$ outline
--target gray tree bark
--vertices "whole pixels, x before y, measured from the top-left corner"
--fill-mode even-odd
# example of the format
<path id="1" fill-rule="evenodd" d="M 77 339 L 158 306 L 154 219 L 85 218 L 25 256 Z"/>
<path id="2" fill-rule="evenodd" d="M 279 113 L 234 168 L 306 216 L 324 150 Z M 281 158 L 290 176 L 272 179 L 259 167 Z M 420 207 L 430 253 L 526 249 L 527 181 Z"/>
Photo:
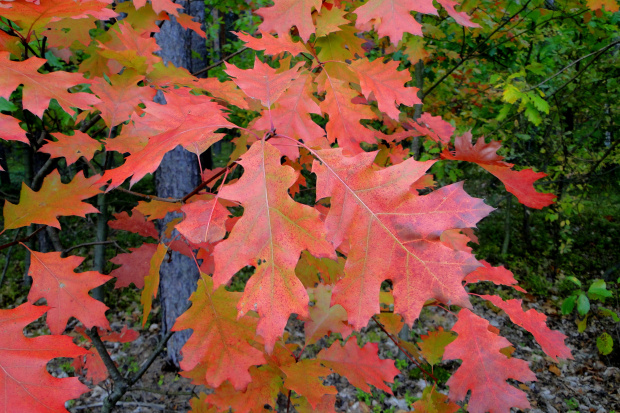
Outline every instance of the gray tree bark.
<path id="1" fill-rule="evenodd" d="M 199 274 L 193 259 L 172 251 L 171 261 L 164 260 L 160 272 L 160 296 L 162 312 L 162 336 L 170 330 L 178 316 L 182 314 L 187 307 L 189 297 L 195 289 Z M 161 49 L 160 55 L 166 64 L 171 63 L 178 67 L 184 67 L 192 73 L 205 67 L 206 42 L 193 32 L 182 28 L 176 21 L 174 17 L 170 16 L 171 20 L 164 23 L 160 31 L 155 37 Z M 156 188 L 158 196 L 167 197 L 182 198 L 200 183 L 200 172 L 196 155 L 178 147 L 165 155 L 155 175 Z M 174 335 L 168 343 L 167 350 L 168 361 L 178 367 L 181 358 L 180 350 L 191 334 L 189 329 Z M 205 16 L 204 1 L 196 0 L 190 2 L 176 1 L 177 4 L 184 6 L 186 13 L 192 16 L 198 21 L 204 22 Z M 179 215 L 169 214 L 163 221 L 160 229 L 164 241 L 171 241 L 163 237 L 166 224 Z M 155 99 L 162 104 L 164 99 L 160 92 Z M 174 231 L 172 238 L 177 235 Z M 196 58 L 200 55 L 203 59 Z"/>

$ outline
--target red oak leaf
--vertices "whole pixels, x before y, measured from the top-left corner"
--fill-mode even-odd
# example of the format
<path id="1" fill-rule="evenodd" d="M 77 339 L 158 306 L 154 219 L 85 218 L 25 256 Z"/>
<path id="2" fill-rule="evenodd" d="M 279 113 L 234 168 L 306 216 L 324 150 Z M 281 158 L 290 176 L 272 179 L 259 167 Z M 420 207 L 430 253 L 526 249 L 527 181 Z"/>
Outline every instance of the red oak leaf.
<path id="1" fill-rule="evenodd" d="M 139 120 L 137 125 L 142 134 L 150 137 L 148 143 L 143 149 L 130 155 L 121 167 L 107 171 L 99 181 L 102 185 L 111 180 L 108 191 L 119 186 L 123 181 L 131 176 L 130 185 L 136 183 L 147 174 L 155 171 L 166 153 L 181 145 L 186 148 L 194 149 L 196 145 L 202 148 L 207 147 L 221 139 L 223 135 L 215 133 L 215 129 L 235 127 L 224 118 L 221 107 L 205 95 L 198 96 L 190 95 L 188 90 L 183 89 L 179 91 L 172 91 L 166 95 L 167 105 L 149 104 L 145 110 L 146 115 Z"/>
<path id="2" fill-rule="evenodd" d="M 92 159 L 96 151 L 101 150 L 102 144 L 88 135 L 78 130 L 76 130 L 72 136 L 59 133 L 55 133 L 51 134 L 58 140 L 55 142 L 48 142 L 40 148 L 40 151 L 49 154 L 54 158 L 64 157 L 68 166 L 78 161 L 80 157 L 84 156 L 88 160 Z"/>
<path id="3" fill-rule="evenodd" d="M 422 36 L 422 27 L 409 12 L 414 11 L 421 13 L 436 15 L 438 14 L 431 0 L 370 0 L 354 11 L 357 15 L 356 27 L 362 28 L 365 23 L 373 22 L 375 29 L 380 37 L 389 36 L 392 43 L 396 44 L 401 41 L 404 33 L 407 32 L 415 35 Z"/>
<path id="4" fill-rule="evenodd" d="M 56 72 L 45 74 L 38 73 L 38 68 L 47 62 L 47 60 L 34 57 L 20 62 L 10 61 L 10 52 L 0 51 L 0 70 L 4 74 L 0 78 L 0 96 L 9 99 L 10 95 L 19 85 L 23 85 L 23 96 L 22 100 L 23 108 L 28 110 L 37 116 L 42 117 L 45 110 L 49 105 L 50 99 L 55 99 L 66 112 L 73 113 L 72 108 L 86 109 L 100 101 L 94 95 L 82 92 L 69 94 L 68 89 L 82 83 L 89 82 L 78 73 Z"/>
<path id="5" fill-rule="evenodd" d="M 469 16 L 464 12 L 457 12 L 454 7 L 459 5 L 459 3 L 453 0 L 437 0 L 439 4 L 443 6 L 451 17 L 453 17 L 456 22 L 462 26 L 474 28 L 477 27 L 481 27 L 476 23 L 472 22 Z"/>
<path id="6" fill-rule="evenodd" d="M 341 30 L 341 26 L 350 24 L 350 21 L 343 17 L 347 14 L 347 11 L 337 7 L 332 7 L 331 10 L 324 7 L 320 11 L 320 15 L 316 19 L 316 37 L 322 37 Z"/>
<path id="7" fill-rule="evenodd" d="M 193 329 L 193 333 L 182 349 L 183 360 L 180 367 L 185 371 L 190 371 L 199 365 L 203 378 L 210 387 L 218 387 L 228 379 L 236 390 L 244 390 L 252 380 L 249 371 L 250 366 L 265 364 L 264 354 L 248 343 L 255 338 L 256 318 L 247 316 L 238 319 L 236 306 L 242 294 L 225 291 L 223 286 L 213 291 L 213 282 L 211 277 L 203 274 L 198 282 L 197 290 L 192 294 L 190 300 L 192 304 L 191 308 L 178 318 L 172 330 L 179 331 L 188 328 Z"/>
<path id="8" fill-rule="evenodd" d="M 143 80 L 143 76 L 137 75 L 133 70 L 126 70 L 120 75 L 111 76 L 110 80 L 111 84 L 104 79 L 99 77 L 94 80 L 90 89 L 103 101 L 93 106 L 100 111 L 102 118 L 110 129 L 115 126 L 128 120 L 134 112 L 141 113 L 141 109 L 137 108 L 139 104 L 145 101 L 152 101 L 156 93 L 155 89 L 148 87 L 140 87 L 136 84 Z"/>
<path id="9" fill-rule="evenodd" d="M 331 306 L 332 287 L 321 284 L 312 290 L 315 302 L 314 306 L 309 308 L 310 320 L 306 321 L 304 328 L 306 339 L 306 344 L 310 344 L 314 343 L 326 335 L 333 333 L 341 333 L 343 338 L 347 338 L 352 333 L 352 329 L 347 323 L 347 312 L 339 305 Z"/>
<path id="10" fill-rule="evenodd" d="M 14 309 L 8 310 L 0 310 L 0 340 L 2 344 L 0 350 L 0 405 L 3 413 L 40 412 L 66 412 L 65 401 L 75 398 L 90 390 L 76 378 L 55 378 L 47 372 L 47 365 L 50 360 L 59 357 L 76 357 L 86 354 L 86 350 L 73 344 L 70 336 L 49 335 L 30 338 L 24 336 L 23 331 L 26 326 L 43 315 L 50 308 L 45 306 L 33 306 L 27 302 Z"/>
<path id="11" fill-rule="evenodd" d="M 184 13 L 180 13 L 176 18 L 176 20 L 183 28 L 192 30 L 198 35 L 206 39 L 206 33 L 202 30 L 200 21 L 193 21 L 194 17 Z"/>
<path id="12" fill-rule="evenodd" d="M 33 283 L 28 296 L 28 301 L 33 304 L 43 297 L 50 307 L 47 316 L 47 323 L 52 334 L 62 334 L 66 327 L 67 321 L 74 316 L 88 328 L 99 327 L 109 329 L 109 324 L 104 312 L 109 308 L 88 294 L 90 290 L 107 282 L 111 277 L 92 271 L 75 274 L 74 269 L 84 261 L 84 257 L 72 256 L 63 259 L 60 252 L 42 253 L 30 250 L 31 258 L 31 263 L 28 274 L 33 278 Z"/>
<path id="13" fill-rule="evenodd" d="M 288 52 L 295 56 L 301 53 L 310 53 L 301 42 L 293 42 L 293 41 L 288 33 L 277 37 L 277 38 L 268 33 L 262 33 L 262 38 L 256 38 L 242 32 L 232 32 L 235 34 L 243 41 L 246 43 L 246 47 L 259 51 L 264 50 L 266 54 L 276 56 L 286 52 Z"/>
<path id="14" fill-rule="evenodd" d="M 144 201 L 140 201 L 136 207 L 134 207 L 134 211 L 137 211 L 146 216 L 149 221 L 152 221 L 156 219 L 160 219 L 164 218 L 167 214 L 171 212 L 175 212 L 179 211 L 182 205 L 180 203 L 176 203 L 153 200 L 148 202 Z"/>
<path id="15" fill-rule="evenodd" d="M 152 221 L 147 221 L 145 217 L 138 211 L 134 209 L 131 216 L 125 211 L 114 214 L 115 220 L 111 220 L 108 224 L 110 228 L 120 230 L 122 230 L 138 234 L 145 237 L 151 237 L 155 239 L 159 239 L 159 234 Z"/>
<path id="16" fill-rule="evenodd" d="M 152 6 L 154 11 L 158 14 L 164 11 L 172 15 L 177 16 L 178 14 L 178 9 L 182 9 L 183 7 L 182 5 L 176 4 L 171 0 L 151 0 Z M 140 9 L 140 8 L 144 7 L 147 2 L 146 0 L 134 0 L 133 2 L 136 9 Z"/>
<path id="17" fill-rule="evenodd" d="M 380 323 L 381 323 L 387 332 L 395 336 L 397 336 L 401 331 L 404 325 L 403 319 L 401 315 L 385 312 L 383 312 L 375 316 L 375 319 Z"/>
<path id="18" fill-rule="evenodd" d="M 356 337 L 351 337 L 343 347 L 338 341 L 334 342 L 328 349 L 321 350 L 317 356 L 321 363 L 331 369 L 336 373 L 347 378 L 352 385 L 366 392 L 370 392 L 370 384 L 392 395 L 391 389 L 384 382 L 393 383 L 393 378 L 401 373 L 394 365 L 394 361 L 387 359 L 383 360 L 378 357 L 378 345 L 375 343 L 368 343 L 361 348 L 357 345 L 357 341 Z"/>
<path id="19" fill-rule="evenodd" d="M 265 411 L 265 405 L 276 407 L 276 398 L 282 387 L 283 382 L 280 370 L 269 365 L 260 367 L 251 367 L 250 372 L 252 379 L 245 392 L 241 392 L 234 389 L 227 381 L 214 393 L 206 397 L 207 402 L 218 407 L 220 411 L 226 411 L 230 409 L 236 413 L 260 413 Z"/>
<path id="20" fill-rule="evenodd" d="M 384 64 L 379 58 L 371 62 L 366 59 L 360 59 L 352 62 L 351 67 L 360 78 L 360 85 L 365 98 L 370 99 L 372 93 L 377 101 L 379 109 L 384 112 L 393 119 L 398 120 L 400 112 L 397 108 L 399 104 L 403 104 L 407 106 L 412 106 L 415 104 L 421 104 L 421 100 L 417 96 L 418 88 L 405 88 L 405 83 L 411 80 L 411 76 L 408 70 L 398 71 L 399 61 L 390 61 Z"/>
<path id="21" fill-rule="evenodd" d="M 133 28 L 129 22 L 121 21 L 110 29 L 117 32 L 116 36 L 111 36 L 109 40 L 105 43 L 99 42 L 98 55 L 104 58 L 113 60 L 125 67 L 125 70 L 132 69 L 136 71 L 140 74 L 144 74 L 152 68 L 155 63 L 160 62 L 160 58 L 154 54 L 159 48 L 154 37 L 152 37 L 150 32 L 139 33 Z"/>
<path id="22" fill-rule="evenodd" d="M 12 116 L 5 115 L 0 113 L 0 139 L 8 141 L 17 141 L 22 142 L 29 145 L 30 143 L 26 135 L 26 131 L 20 127 L 20 121 Z"/>
<path id="23" fill-rule="evenodd" d="M 476 163 L 480 166 L 488 171 L 502 181 L 506 187 L 507 191 L 515 195 L 522 204 L 532 208 L 540 209 L 553 203 L 553 200 L 556 196 L 550 193 L 538 193 L 533 186 L 533 182 L 548 175 L 541 173 L 537 173 L 530 169 L 518 171 L 512 170 L 512 164 L 504 162 L 502 156 L 495 154 L 500 147 L 500 142 L 492 141 L 486 145 L 484 138 L 479 138 L 474 146 L 472 143 L 472 134 L 468 132 L 455 138 L 455 152 L 453 153 L 445 149 L 441 156 L 446 159 L 459 160 Z"/>
<path id="24" fill-rule="evenodd" d="M 118 14 L 108 7 L 110 2 L 105 1 L 85 0 L 78 2 L 69 2 L 62 0 L 41 0 L 36 2 L 32 2 L 25 0 L 18 0 L 9 2 L 10 7 L 2 9 L 2 16 L 15 22 L 22 28 L 22 32 L 26 38 L 30 38 L 29 34 L 33 31 L 39 31 L 45 27 L 48 23 L 60 20 L 65 18 L 74 19 L 83 19 L 89 16 L 95 17 L 98 20 L 108 20 L 117 16 Z"/>
<path id="25" fill-rule="evenodd" d="M 262 8 L 257 11 L 258 15 L 262 16 L 264 20 L 258 28 L 262 33 L 275 32 L 280 36 L 288 35 L 291 27 L 296 26 L 303 41 L 307 42 L 312 34 L 316 31 L 311 17 L 312 9 L 321 10 L 321 0 L 274 0 L 274 7 Z"/>
<path id="26" fill-rule="evenodd" d="M 451 229 L 443 232 L 440 238 L 441 242 L 448 247 L 458 251 L 471 252 L 473 249 L 466 244 L 472 240 L 466 235 L 461 233 L 461 229 Z"/>
<path id="27" fill-rule="evenodd" d="M 536 381 L 536 376 L 530 371 L 527 362 L 514 358 L 507 358 L 500 350 L 512 345 L 508 340 L 488 330 L 489 323 L 467 309 L 462 309 L 458 315 L 458 320 L 452 330 L 458 334 L 458 338 L 445 348 L 444 360 L 462 359 L 462 364 L 446 383 L 450 388 L 449 398 L 453 401 L 464 400 L 469 390 L 471 393 L 468 406 L 468 411 L 475 413 L 489 412 L 494 413 L 508 413 L 512 407 L 525 409 L 530 407 L 526 394 L 506 382 L 509 378 L 523 382 L 530 381 Z"/>
<path id="28" fill-rule="evenodd" d="M 365 127 L 359 122 L 363 119 L 372 119 L 377 118 L 368 105 L 353 104 L 352 100 L 358 96 L 357 92 L 350 88 L 348 80 L 342 80 L 328 72 L 328 68 L 324 68 L 317 80 L 320 92 L 326 91 L 325 99 L 320 105 L 323 112 L 329 114 L 329 120 L 326 126 L 328 140 L 332 143 L 337 139 L 340 147 L 344 148 L 347 153 L 356 154 L 362 152 L 360 142 L 372 143 L 376 142 L 373 131 Z"/>
<path id="29" fill-rule="evenodd" d="M 489 301 L 506 312 L 512 322 L 520 326 L 528 331 L 532 334 L 543 350 L 543 351 L 557 362 L 558 357 L 565 359 L 573 359 L 570 349 L 564 343 L 566 336 L 560 332 L 551 330 L 546 326 L 546 315 L 540 313 L 533 309 L 531 309 L 526 312 L 522 310 L 522 300 L 514 299 L 503 301 L 499 296 L 482 295 L 481 298 Z"/>
<path id="30" fill-rule="evenodd" d="M 34 223 L 51 226 L 60 229 L 60 224 L 56 217 L 71 215 L 85 217 L 87 213 L 95 213 L 100 212 L 91 205 L 80 201 L 94 196 L 101 192 L 94 184 L 99 177 L 84 178 L 82 174 L 78 173 L 69 184 L 62 184 L 58 170 L 53 170 L 45 179 L 39 191 L 35 193 L 23 183 L 20 196 L 20 202 L 16 205 L 6 202 L 4 209 L 5 229 L 13 229 L 29 225 Z"/>
<path id="31" fill-rule="evenodd" d="M 277 101 L 280 96 L 300 74 L 297 70 L 297 67 L 279 73 L 276 69 L 271 68 L 268 64 L 261 62 L 256 55 L 253 69 L 247 70 L 243 70 L 238 68 L 233 65 L 226 65 L 226 73 L 235 79 L 233 80 L 246 95 L 252 98 L 260 100 L 262 104 L 268 108 Z"/>
<path id="32" fill-rule="evenodd" d="M 316 359 L 305 359 L 281 368 L 286 376 L 284 383 L 284 387 L 294 391 L 298 394 L 306 398 L 309 404 L 314 408 L 323 400 L 323 396 L 327 394 L 332 394 L 334 395 L 338 393 L 337 389 L 333 386 L 324 386 L 320 377 L 326 377 L 331 374 L 331 370 L 320 365 L 320 361 Z"/>
<path id="33" fill-rule="evenodd" d="M 490 281 L 497 285 L 504 285 L 513 287 L 517 290 L 525 293 L 525 290 L 517 285 L 518 283 L 511 271 L 502 266 L 497 267 L 493 267 L 487 262 L 481 259 L 480 263 L 484 266 L 478 268 L 466 276 L 464 280 L 468 283 L 474 283 L 482 281 Z"/>
<path id="34" fill-rule="evenodd" d="M 283 93 L 275 107 L 271 109 L 268 116 L 264 114 L 256 123 L 255 127 L 260 130 L 269 130 L 272 122 L 278 134 L 300 140 L 312 147 L 326 148 L 330 145 L 325 136 L 325 131 L 311 119 L 311 114 L 321 114 L 321 110 L 313 94 L 315 87 L 312 77 L 309 73 L 303 72 L 298 79 L 294 80 L 288 89 Z M 284 143 L 290 145 L 290 142 Z"/>
<path id="35" fill-rule="evenodd" d="M 109 275 L 116 278 L 115 288 L 120 288 L 127 287 L 132 283 L 139 289 L 144 288 L 144 277 L 148 275 L 150 268 L 150 262 L 157 248 L 157 244 L 150 244 L 146 243 L 137 248 L 130 248 L 131 253 L 118 254 L 109 261 L 121 267 L 111 271 Z"/>
<path id="36" fill-rule="evenodd" d="M 266 350 L 271 353 L 276 340 L 282 333 L 291 313 L 295 313 L 304 318 L 308 317 L 308 295 L 303 285 L 297 278 L 294 272 L 302 250 L 307 250 L 316 257 L 336 257 L 333 248 L 325 239 L 325 233 L 317 211 L 310 207 L 294 202 L 287 191 L 297 178 L 292 168 L 280 165 L 280 152 L 267 142 L 257 140 L 239 162 L 244 169 L 244 173 L 238 182 L 220 189 L 219 194 L 222 198 L 240 202 L 244 209 L 244 214 L 231 231 L 230 236 L 215 247 L 215 265 L 214 282 L 216 286 L 227 283 L 238 270 L 259 260 L 255 273 L 247 283 L 243 297 L 238 305 L 240 316 L 252 310 L 257 311 L 261 317 L 256 333 L 265 338 Z"/>
<path id="37" fill-rule="evenodd" d="M 176 229 L 188 240 L 194 244 L 209 243 L 214 243 L 223 239 L 226 234 L 226 222 L 230 213 L 219 201 L 217 197 L 207 201 L 201 200 L 183 206 L 182 210 L 186 217 L 181 223 L 176 225 Z"/>
<path id="38" fill-rule="evenodd" d="M 471 197 L 462 190 L 462 182 L 447 186 L 420 197 L 409 189 L 435 161 L 418 162 L 411 158 L 399 164 L 377 171 L 372 164 L 377 153 L 364 153 L 349 158 L 342 156 L 342 149 L 318 151 L 319 161 L 314 161 L 313 170 L 317 175 L 317 199 L 331 197 L 331 207 L 325 222 L 329 240 L 336 246 L 348 240 L 350 249 L 345 267 L 345 277 L 338 282 L 333 292 L 332 304 L 341 304 L 347 311 L 350 323 L 356 330 L 364 327 L 372 315 L 380 312 L 379 299 L 380 284 L 390 278 L 394 284 L 395 313 L 402 315 L 407 324 L 412 325 L 427 300 L 434 298 L 446 303 L 470 307 L 468 295 L 462 285 L 462 278 L 479 265 L 471 254 L 446 248 L 439 240 L 441 233 L 447 229 L 472 227 L 493 209 L 480 200 Z"/>

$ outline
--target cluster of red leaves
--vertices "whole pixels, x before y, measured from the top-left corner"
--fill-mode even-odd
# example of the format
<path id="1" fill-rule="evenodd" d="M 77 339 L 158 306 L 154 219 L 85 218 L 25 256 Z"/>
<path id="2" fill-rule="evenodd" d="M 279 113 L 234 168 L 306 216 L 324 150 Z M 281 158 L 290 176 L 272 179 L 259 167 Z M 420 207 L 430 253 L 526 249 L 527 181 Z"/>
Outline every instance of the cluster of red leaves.
<path id="1" fill-rule="evenodd" d="M 476 240 L 471 229 L 494 208 L 468 195 L 460 182 L 420 194 L 419 190 L 435 186 L 429 170 L 437 160 L 417 161 L 408 155 L 408 139 L 421 136 L 443 146 L 442 158 L 476 163 L 497 177 L 523 204 L 538 209 L 550 204 L 554 195 L 535 192 L 532 182 L 545 175 L 528 170 L 516 171 L 497 154 L 500 142 L 471 141 L 471 135 L 456 136 L 451 150 L 454 126 L 428 113 L 412 120 L 410 107 L 420 103 L 416 88 L 404 86 L 412 77 L 397 61 L 368 60 L 363 49 L 364 33 L 374 32 L 397 45 L 404 33 L 423 34 L 412 13 L 438 14 L 431 0 L 370 0 L 364 4 L 345 5 L 338 0 L 275 0 L 274 6 L 257 10 L 264 19 L 258 37 L 237 33 L 248 47 L 272 56 L 246 70 L 227 64 L 225 71 L 232 80 L 198 79 L 183 69 L 161 63 L 152 33 L 159 31 L 156 22 L 174 15 L 183 26 L 205 35 L 171 0 L 136 1 L 117 4 L 95 0 L 0 1 L 3 16 L 11 21 L 10 32 L 0 32 L 0 96 L 7 99 L 21 86 L 22 108 L 41 118 L 53 98 L 68 114 L 78 108 L 77 120 L 85 122 L 98 114 L 111 134 L 97 141 L 76 126 L 74 135 L 52 134 L 56 140 L 39 149 L 70 164 L 104 150 L 126 154 L 124 165 L 89 178 L 79 174 L 66 184 L 54 170 L 36 193 L 24 184 L 18 205 L 7 203 L 4 208 L 5 230 L 37 224 L 61 228 L 57 217 L 99 212 L 84 200 L 116 188 L 129 178 L 130 186 L 156 170 L 165 154 L 179 146 L 199 155 L 234 129 L 235 157 L 223 173 L 206 172 L 203 190 L 180 202 L 143 201 L 130 213 L 117 214 L 108 226 L 159 240 L 153 221 L 171 212 L 183 212 L 184 220 L 173 222 L 182 238 L 167 245 L 147 243 L 113 259 L 117 289 L 132 284 L 142 289 L 145 322 L 159 285 L 159 268 L 169 248 L 195 257 L 202 273 L 190 309 L 175 322 L 174 330 L 194 330 L 183 350 L 182 374 L 216 391 L 191 401 L 195 411 L 262 411 L 264 405 L 275 406 L 277 394 L 293 392 L 292 404 L 300 411 L 334 411 L 336 388 L 324 385 L 322 379 L 335 372 L 366 392 L 372 386 L 385 391 L 398 373 L 393 361 L 379 359 L 377 344 L 358 345 L 351 332 L 364 328 L 375 314 L 390 334 L 415 322 L 424 306 L 444 304 L 461 307 L 453 332 L 430 332 L 419 345 L 400 341 L 399 346 L 433 365 L 446 358 L 464 361 L 449 381 L 449 400 L 430 386 L 414 407 L 422 411 L 454 411 L 470 390 L 469 409 L 473 412 L 508 412 L 511 407 L 528 407 L 525 394 L 505 380 L 535 381 L 526 364 L 500 351 L 511 344 L 474 313 L 465 283 L 488 281 L 520 289 L 509 271 L 477 262 L 466 243 Z M 71 316 L 88 328 L 99 327 L 104 341 L 133 341 L 136 332 L 110 333 L 104 305 L 87 293 L 112 278 L 95 272 L 74 273 L 81 257 L 31 251 L 33 284 L 27 303 L 13 310 L 0 310 L 0 378 L 2 411 L 64 411 L 64 402 L 88 390 L 75 379 L 53 379 L 45 370 L 46 361 L 56 357 L 77 357 L 76 366 L 97 383 L 106 375 L 97 353 L 75 346 L 63 333 Z M 571 358 L 562 334 L 546 328 L 544 315 L 522 309 L 521 301 L 482 296 L 505 311 L 514 323 L 530 331 L 550 358 Z M 40 73 L 44 58 L 21 59 L 30 40 L 45 38 L 52 53 L 69 62 L 79 53 L 88 57 L 79 62 L 78 73 Z M 313 344 L 326 335 L 340 334 L 346 344 L 336 341 L 313 358 L 303 358 L 303 349 L 287 342 L 285 328 L 292 313 L 305 322 L 306 344 Z M 0 114 L 0 138 L 30 144 L 32 140 L 18 118 Z M 316 205 L 296 203 L 292 196 L 305 181 L 301 171 L 316 173 Z M 22 328 L 45 313 L 52 336 L 24 338 Z M 242 294 L 227 291 L 224 287 L 244 266 L 256 267 Z M 470 28 L 478 26 L 450 0 L 438 2 L 457 23 Z M 256 117 L 246 128 L 232 123 L 229 114 L 238 110 L 252 111 Z M 98 20 L 112 19 L 122 12 L 127 17 L 107 23 L 107 31 L 94 38 L 89 33 Z M 167 105 L 153 102 L 156 91 L 164 92 Z M 325 128 L 315 123 L 310 115 L 327 116 Z M 232 217 L 231 208 L 243 207 L 242 217 Z M 366 150 L 379 144 L 384 155 Z M 225 179 L 242 168 L 240 179 Z M 120 135 L 112 136 L 112 128 L 121 125 Z M 49 307 L 33 305 L 43 297 Z M 387 279 L 393 288 L 381 291 Z"/>

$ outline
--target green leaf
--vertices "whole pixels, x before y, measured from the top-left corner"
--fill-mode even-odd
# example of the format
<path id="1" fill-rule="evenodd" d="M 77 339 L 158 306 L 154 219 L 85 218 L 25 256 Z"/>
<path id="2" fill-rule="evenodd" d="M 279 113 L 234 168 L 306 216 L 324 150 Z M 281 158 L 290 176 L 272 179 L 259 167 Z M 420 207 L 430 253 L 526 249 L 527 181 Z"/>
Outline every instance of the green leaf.
<path id="1" fill-rule="evenodd" d="M 582 285 L 582 282 L 581 284 L 580 280 L 573 276 L 568 276 L 570 277 L 566 277 L 566 279 L 572 282 L 578 286 L 579 287 L 583 286 Z"/>
<path id="2" fill-rule="evenodd" d="M 511 85 L 507 85 L 504 91 L 503 96 L 503 100 L 509 103 L 513 104 L 522 97 L 522 93 L 515 86 Z"/>
<path id="3" fill-rule="evenodd" d="M 599 314 L 603 316 L 608 316 L 612 318 L 615 322 L 620 322 L 620 318 L 617 313 L 609 309 L 602 307 L 600 308 L 599 309 Z"/>
<path id="4" fill-rule="evenodd" d="M 577 310 L 579 314 L 579 315 L 583 316 L 587 314 L 589 312 L 590 308 L 590 302 L 588 298 L 587 298 L 585 294 L 580 294 L 577 300 Z"/>
<path id="5" fill-rule="evenodd" d="M 579 333 L 583 333 L 585 330 L 587 326 L 587 317 L 588 319 L 587 315 L 583 320 L 580 320 L 577 324 Z"/>
<path id="6" fill-rule="evenodd" d="M 577 296 L 573 295 L 568 297 L 564 300 L 562 304 L 561 309 L 563 315 L 567 315 L 571 313 L 574 309 Z"/>
<path id="7" fill-rule="evenodd" d="M 538 111 L 543 112 L 547 114 L 549 113 L 549 106 L 547 102 L 535 93 L 530 93 L 528 95 L 530 102 L 532 102 Z"/>
<path id="8" fill-rule="evenodd" d="M 608 298 L 612 296 L 612 292 L 606 289 L 606 284 L 604 280 L 598 279 L 593 282 L 588 291 L 588 295 L 591 299 L 595 299 L 604 302 L 605 298 Z"/>
<path id="9" fill-rule="evenodd" d="M 604 355 L 609 355 L 613 350 L 613 339 L 607 332 L 603 332 L 597 339 L 597 346 L 600 353 Z"/>
<path id="10" fill-rule="evenodd" d="M 13 111 L 17 109 L 17 106 L 16 106 L 11 102 L 2 97 L 0 97 L 0 111 Z"/>
<path id="11" fill-rule="evenodd" d="M 542 122 L 542 119 L 539 113 L 534 104 L 530 103 L 525 104 L 525 114 L 530 122 L 537 126 Z"/>

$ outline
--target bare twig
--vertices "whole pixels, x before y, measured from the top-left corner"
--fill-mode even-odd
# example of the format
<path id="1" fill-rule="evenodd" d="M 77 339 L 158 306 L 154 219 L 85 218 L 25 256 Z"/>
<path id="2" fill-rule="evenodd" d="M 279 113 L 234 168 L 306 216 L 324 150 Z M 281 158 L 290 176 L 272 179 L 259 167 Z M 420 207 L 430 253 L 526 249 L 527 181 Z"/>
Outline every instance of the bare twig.
<path id="1" fill-rule="evenodd" d="M 225 57 L 221 60 L 210 65 L 194 73 L 192 73 L 193 76 L 197 76 L 210 70 L 222 64 L 227 61 L 233 57 L 238 55 L 248 49 L 248 47 L 243 47 L 237 51 Z"/>
<path id="2" fill-rule="evenodd" d="M 132 387 L 128 390 L 131 391 L 143 391 L 158 394 L 172 396 L 192 396 L 196 394 L 193 392 L 168 392 L 160 390 L 147 388 L 139 387 Z"/>
<path id="3" fill-rule="evenodd" d="M 96 242 L 91 242 L 83 243 L 78 245 L 72 246 L 62 251 L 62 256 L 67 256 L 68 253 L 73 250 L 78 248 L 97 245 L 116 244 L 116 242 L 114 241 L 94 241 Z"/>
<path id="4" fill-rule="evenodd" d="M 200 184 L 189 193 L 180 200 L 184 203 L 192 197 L 197 194 L 203 189 L 216 180 L 224 174 L 228 172 L 237 162 L 233 162 L 233 163 L 222 170 L 205 181 Z"/>
<path id="5" fill-rule="evenodd" d="M 127 381 L 130 386 L 136 383 L 146 372 L 158 356 L 164 349 L 169 339 L 174 335 L 174 331 L 169 331 L 160 341 L 156 348 L 153 351 L 151 355 L 145 362 L 137 373 Z"/>
<path id="6" fill-rule="evenodd" d="M 45 226 L 40 226 L 37 230 L 30 234 L 25 237 L 12 241 L 6 244 L 0 246 L 0 250 L 2 250 L 21 243 L 29 241 L 32 237 L 33 237 L 39 232 L 45 228 Z"/>
<path id="7" fill-rule="evenodd" d="M 177 203 L 181 202 L 181 199 L 168 198 L 164 198 L 152 195 L 148 195 L 139 193 L 120 187 L 117 187 L 113 189 L 115 190 L 143 198 L 149 200 L 155 200 L 165 202 L 173 203 Z"/>
<path id="8" fill-rule="evenodd" d="M 120 406 L 134 406 L 147 407 L 153 409 L 160 410 L 164 410 L 167 408 L 163 405 L 150 403 L 140 402 L 133 402 L 129 401 L 125 402 L 118 401 L 120 402 L 115 403 Z M 75 407 L 71 410 L 79 411 L 96 407 L 104 407 L 105 402 L 97 402 L 99 403 L 94 403 L 82 406 Z"/>

